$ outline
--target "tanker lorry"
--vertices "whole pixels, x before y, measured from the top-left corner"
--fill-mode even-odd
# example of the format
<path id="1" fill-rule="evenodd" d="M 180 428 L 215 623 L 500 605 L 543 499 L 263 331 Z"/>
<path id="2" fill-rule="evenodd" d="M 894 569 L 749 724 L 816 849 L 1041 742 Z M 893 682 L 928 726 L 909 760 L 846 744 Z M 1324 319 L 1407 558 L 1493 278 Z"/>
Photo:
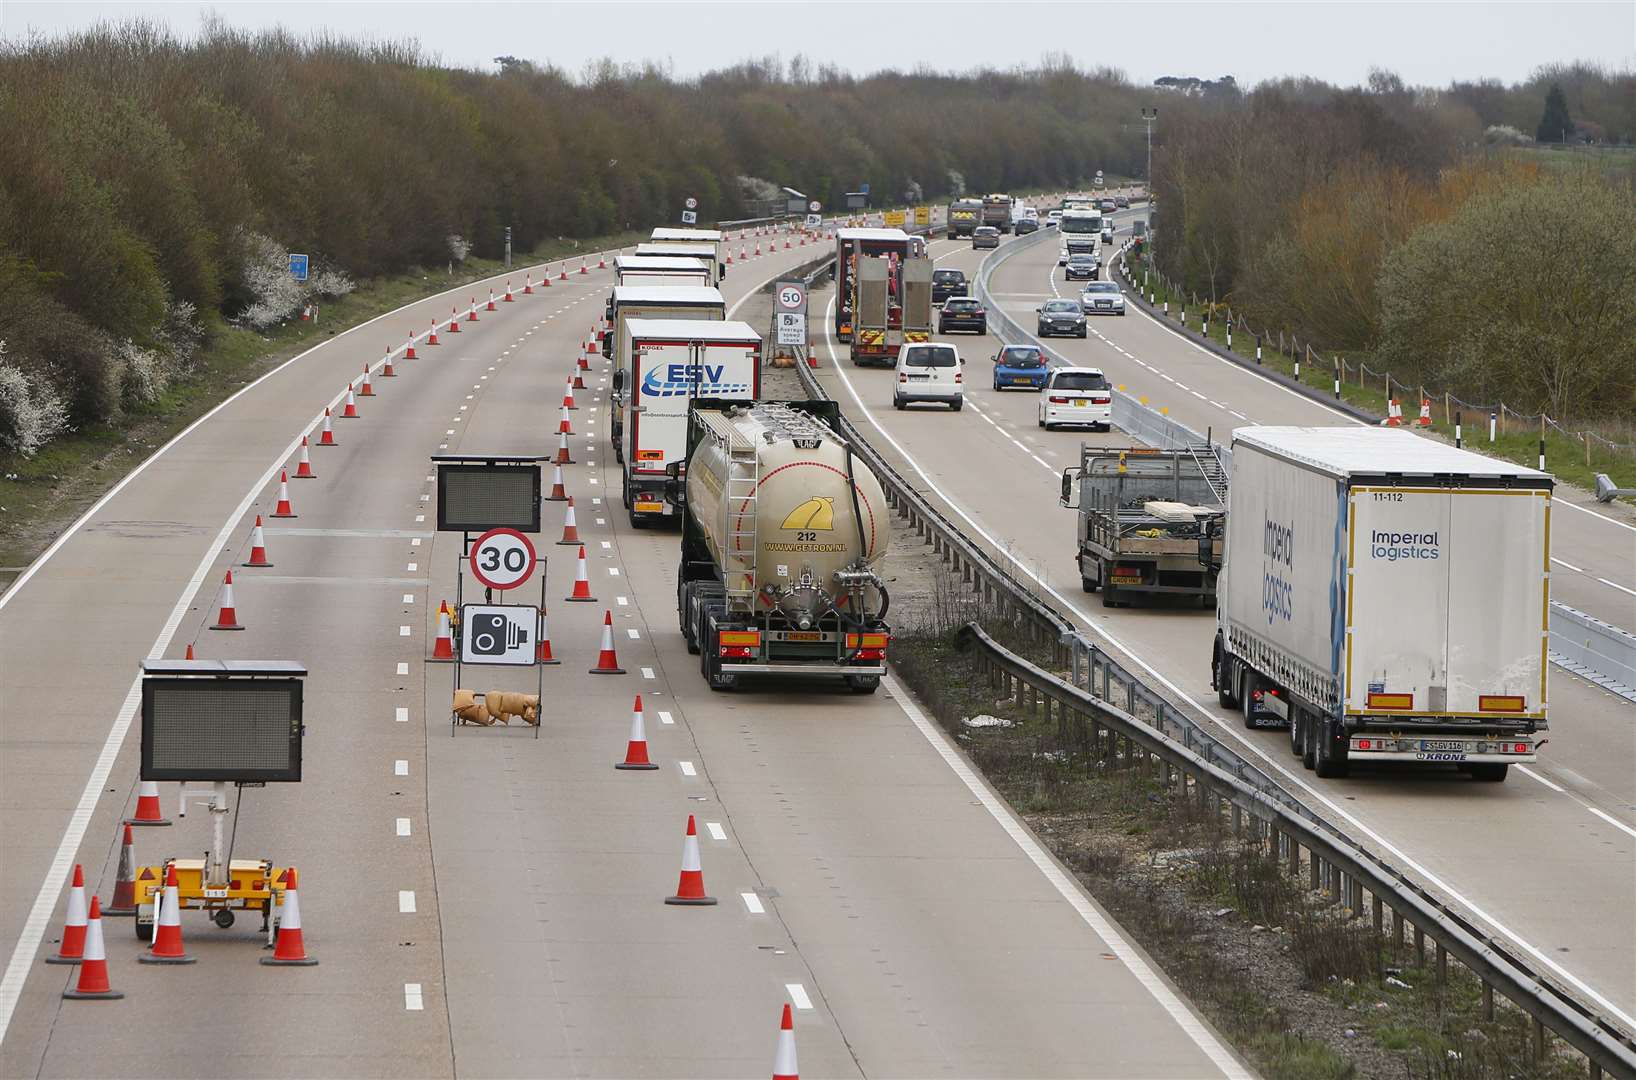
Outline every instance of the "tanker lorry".
<path id="1" fill-rule="evenodd" d="M 687 460 L 668 466 L 667 498 L 681 509 L 682 531 L 678 594 L 679 625 L 689 651 L 701 657 L 701 671 L 712 691 L 731 690 L 742 676 L 840 676 L 855 693 L 873 693 L 886 671 L 888 592 L 877 572 L 888 547 L 890 520 L 881 484 L 838 433 L 839 406 L 829 401 L 741 402 L 700 398 L 689 403 Z"/>

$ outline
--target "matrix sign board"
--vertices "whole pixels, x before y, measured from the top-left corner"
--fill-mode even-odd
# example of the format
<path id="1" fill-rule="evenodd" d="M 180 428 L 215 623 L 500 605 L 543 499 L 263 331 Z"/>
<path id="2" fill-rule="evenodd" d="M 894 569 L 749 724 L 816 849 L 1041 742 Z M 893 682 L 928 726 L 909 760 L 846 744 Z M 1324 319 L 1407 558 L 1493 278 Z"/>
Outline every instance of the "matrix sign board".
<path id="1" fill-rule="evenodd" d="M 439 531 L 482 532 L 497 528 L 510 528 L 525 532 L 538 532 L 540 527 L 540 501 L 541 469 L 534 458 L 523 464 L 503 464 L 492 461 L 451 462 L 434 457 L 438 464 L 437 527 Z"/>
<path id="2" fill-rule="evenodd" d="M 141 709 L 141 779 L 157 781 L 300 782 L 301 772 L 303 666 L 286 662 L 151 661 L 144 664 Z"/>

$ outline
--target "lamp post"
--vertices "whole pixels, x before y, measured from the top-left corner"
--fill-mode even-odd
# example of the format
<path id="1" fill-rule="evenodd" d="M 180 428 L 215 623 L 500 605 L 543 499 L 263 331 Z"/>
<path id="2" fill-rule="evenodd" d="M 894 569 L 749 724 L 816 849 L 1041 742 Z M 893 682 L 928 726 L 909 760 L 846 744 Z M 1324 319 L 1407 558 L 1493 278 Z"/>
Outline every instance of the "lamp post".
<path id="1" fill-rule="evenodd" d="M 1146 126 L 1147 150 L 1147 165 L 1146 180 L 1149 201 L 1151 205 L 1153 195 L 1152 174 L 1152 126 L 1158 115 L 1158 108 L 1142 107 L 1141 114 Z"/>

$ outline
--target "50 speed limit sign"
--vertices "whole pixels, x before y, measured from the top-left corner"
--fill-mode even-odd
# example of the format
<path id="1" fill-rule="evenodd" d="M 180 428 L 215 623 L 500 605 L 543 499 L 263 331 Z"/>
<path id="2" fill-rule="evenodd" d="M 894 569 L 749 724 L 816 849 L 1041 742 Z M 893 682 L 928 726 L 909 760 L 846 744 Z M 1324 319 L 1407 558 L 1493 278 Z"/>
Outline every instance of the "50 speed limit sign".
<path id="1" fill-rule="evenodd" d="M 775 293 L 778 310 L 782 312 L 794 312 L 805 313 L 807 309 L 807 291 L 804 283 L 799 281 L 779 281 Z"/>
<path id="2" fill-rule="evenodd" d="M 515 588 L 528 579 L 536 566 L 536 552 L 527 537 L 514 529 L 498 528 L 484 533 L 476 540 L 469 554 L 469 562 L 473 575 L 483 584 L 491 589 L 506 590 Z"/>

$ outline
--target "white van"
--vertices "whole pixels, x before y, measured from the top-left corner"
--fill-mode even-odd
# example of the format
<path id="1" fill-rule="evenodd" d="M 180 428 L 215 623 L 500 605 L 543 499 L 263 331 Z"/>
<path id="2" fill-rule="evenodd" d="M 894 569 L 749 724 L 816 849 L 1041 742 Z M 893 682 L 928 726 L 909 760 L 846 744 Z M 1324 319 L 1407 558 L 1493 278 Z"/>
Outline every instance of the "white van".
<path id="1" fill-rule="evenodd" d="M 952 345 L 937 343 L 913 343 L 903 345 L 899 350 L 894 370 L 893 407 L 900 410 L 914 402 L 932 402 L 949 405 L 953 411 L 960 411 L 963 405 L 963 360 Z"/>
<path id="2" fill-rule="evenodd" d="M 1107 431 L 1111 428 L 1112 388 L 1101 369 L 1086 367 L 1060 367 L 1052 370 L 1047 383 L 1039 397 L 1037 425 L 1048 430 L 1060 425 L 1088 425 L 1095 429 Z"/>

